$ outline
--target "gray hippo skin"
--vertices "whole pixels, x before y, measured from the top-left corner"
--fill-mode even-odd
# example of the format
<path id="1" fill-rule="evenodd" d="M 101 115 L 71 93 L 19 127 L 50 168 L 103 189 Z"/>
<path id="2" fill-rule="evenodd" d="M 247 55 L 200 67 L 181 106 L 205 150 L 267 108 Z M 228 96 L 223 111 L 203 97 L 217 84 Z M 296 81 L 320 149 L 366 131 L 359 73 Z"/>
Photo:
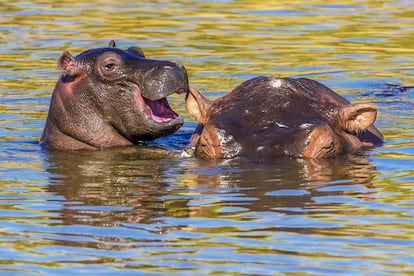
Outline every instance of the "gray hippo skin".
<path id="1" fill-rule="evenodd" d="M 147 59 L 140 48 L 134 46 L 124 50 L 115 47 L 115 42 L 111 41 L 107 47 L 88 50 L 74 57 L 68 52 L 64 52 L 58 60 L 58 66 L 62 73 L 53 92 L 48 115 L 41 139 L 41 144 L 51 149 L 66 150 L 91 150 L 117 146 L 131 145 L 151 140 L 173 133 L 182 126 L 184 120 L 172 110 L 167 101 L 166 97 L 173 93 L 181 93 L 188 90 L 188 77 L 185 68 L 180 64 L 168 61 L 162 61 Z"/>
<path id="2" fill-rule="evenodd" d="M 280 156 L 288 156 L 296 158 L 322 158 L 333 157 L 343 153 L 349 153 L 365 147 L 370 147 L 382 144 L 383 136 L 373 125 L 376 119 L 377 111 L 374 105 L 366 103 L 352 104 L 319 82 L 307 79 L 257 77 L 244 82 L 228 94 L 213 101 L 209 101 L 196 89 L 190 88 L 186 98 L 186 105 L 188 112 L 200 123 L 192 137 L 191 145 L 195 148 L 195 155 L 202 158 L 213 159 L 225 159 L 243 156 L 258 159 Z"/>

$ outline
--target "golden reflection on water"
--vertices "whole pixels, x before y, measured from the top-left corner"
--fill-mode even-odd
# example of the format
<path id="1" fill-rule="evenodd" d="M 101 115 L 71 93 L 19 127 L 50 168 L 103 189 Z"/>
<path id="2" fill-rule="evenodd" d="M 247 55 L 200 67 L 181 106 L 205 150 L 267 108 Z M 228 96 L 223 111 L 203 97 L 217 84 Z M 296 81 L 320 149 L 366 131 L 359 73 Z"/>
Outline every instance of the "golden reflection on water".
<path id="1" fill-rule="evenodd" d="M 215 2 L 211 3 L 179 1 L 174 3 L 145 1 L 136 4 L 126 1 L 100 3 L 94 2 L 66 1 L 62 3 L 34 1 L 32 5 L 19 5 L 19 1 L 6 1 L 3 5 L 2 27 L 6 29 L 17 29 L 18 33 L 9 31 L 1 35 L 2 44 L 9 42 L 5 52 L 0 53 L 0 59 L 12 63 L 14 68 L 25 68 L 34 64 L 38 70 L 55 70 L 54 59 L 63 49 L 78 53 L 88 48 L 104 45 L 108 40 L 113 38 L 124 44 L 141 44 L 149 56 L 179 58 L 196 76 L 195 83 L 214 85 L 211 89 L 230 89 L 234 83 L 217 86 L 217 77 L 213 80 L 197 73 L 218 72 L 224 75 L 241 74 L 280 74 L 284 76 L 322 70 L 319 68 L 349 70 L 372 69 L 373 62 L 381 71 L 396 67 L 394 60 L 410 60 L 414 52 L 411 46 L 414 29 L 406 27 L 414 22 L 411 12 L 396 5 L 374 1 L 347 1 L 340 5 L 327 5 L 322 1 L 307 5 L 297 1 L 255 1 Z M 404 67 L 412 67 L 408 62 Z"/>

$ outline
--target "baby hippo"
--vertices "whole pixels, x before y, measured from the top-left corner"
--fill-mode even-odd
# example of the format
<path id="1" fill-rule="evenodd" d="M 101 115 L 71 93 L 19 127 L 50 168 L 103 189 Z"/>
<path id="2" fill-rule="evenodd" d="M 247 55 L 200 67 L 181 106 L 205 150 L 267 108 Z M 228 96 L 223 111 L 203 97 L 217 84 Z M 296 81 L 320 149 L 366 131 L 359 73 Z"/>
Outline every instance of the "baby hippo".
<path id="1" fill-rule="evenodd" d="M 139 47 L 131 47 L 125 50 L 117 48 L 112 40 L 107 47 L 88 50 L 74 57 L 68 52 L 64 52 L 58 60 L 58 66 L 63 74 L 58 81 L 52 95 L 48 116 L 41 140 L 42 144 L 52 149 L 67 150 L 91 150 L 116 146 L 130 145 L 155 139 L 161 136 L 172 134 L 183 125 L 183 119 L 172 110 L 167 101 L 166 97 L 173 93 L 181 93 L 188 90 L 188 79 L 186 70 L 182 65 L 172 62 L 147 59 Z"/>
<path id="2" fill-rule="evenodd" d="M 199 125 L 193 135 L 191 144 L 195 149 L 195 155 L 202 158 L 213 159 L 227 159 L 242 156 L 258 159 L 281 156 L 288 156 L 298 158 L 326 158 L 349 152 L 353 152 L 364 147 L 369 147 L 382 144 L 383 139 L 382 134 L 373 126 L 377 113 L 376 107 L 368 103 L 352 104 L 319 82 L 307 79 L 257 77 L 246 81 L 237 87 L 230 93 L 213 101 L 209 101 L 196 89 L 190 88 L 186 98 L 186 106 L 189 113 L 198 121 Z"/>

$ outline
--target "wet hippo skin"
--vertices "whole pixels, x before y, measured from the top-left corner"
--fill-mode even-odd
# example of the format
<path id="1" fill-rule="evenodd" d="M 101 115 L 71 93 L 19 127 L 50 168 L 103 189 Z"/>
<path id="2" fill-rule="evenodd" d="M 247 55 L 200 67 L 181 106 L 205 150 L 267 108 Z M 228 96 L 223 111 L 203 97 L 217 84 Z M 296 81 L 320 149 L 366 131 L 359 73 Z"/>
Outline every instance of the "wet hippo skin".
<path id="1" fill-rule="evenodd" d="M 41 139 L 41 144 L 52 149 L 66 150 L 97 149 L 118 146 L 130 145 L 152 140 L 173 133 L 183 125 L 183 119 L 170 108 L 166 97 L 173 93 L 181 93 L 188 90 L 188 77 L 185 68 L 176 62 L 146 59 L 140 47 L 131 47 L 125 50 L 116 48 L 115 42 L 111 41 L 107 47 L 88 50 L 74 57 L 68 52 L 64 52 L 58 59 L 58 66 L 62 73 L 52 94 L 48 115 Z"/>
<path id="2" fill-rule="evenodd" d="M 344 153 L 354 152 L 361 148 L 381 145 L 383 138 L 381 133 L 373 126 L 377 113 L 376 107 L 372 104 L 366 103 L 352 104 L 319 82 L 307 79 L 257 77 L 244 82 L 228 94 L 213 101 L 208 100 L 197 90 L 191 87 L 186 98 L 186 105 L 188 112 L 200 123 L 192 137 L 191 144 L 195 149 L 195 155 L 202 158 L 215 159 L 224 159 L 245 156 L 253 158 L 264 158 L 280 156 L 287 156 L 303 158 L 324 158 L 331 157 Z"/>

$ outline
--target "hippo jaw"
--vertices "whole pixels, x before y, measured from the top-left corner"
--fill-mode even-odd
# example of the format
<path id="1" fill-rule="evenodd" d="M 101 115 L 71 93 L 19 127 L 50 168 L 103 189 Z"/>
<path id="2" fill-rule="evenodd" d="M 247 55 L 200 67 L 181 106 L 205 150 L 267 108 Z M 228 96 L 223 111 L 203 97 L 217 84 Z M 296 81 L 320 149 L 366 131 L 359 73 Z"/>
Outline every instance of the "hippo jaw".
<path id="1" fill-rule="evenodd" d="M 183 118 L 176 113 L 170 106 L 168 102 L 167 97 L 175 93 L 180 94 L 188 91 L 188 78 L 186 70 L 181 64 L 167 61 L 156 62 L 155 70 L 149 70 L 146 73 L 138 72 L 139 77 L 137 79 L 137 93 L 139 98 L 143 100 L 139 100 L 140 106 L 137 110 L 143 110 L 146 122 L 154 128 L 167 128 L 166 132 L 163 130 L 163 135 L 174 133 L 168 131 L 168 127 L 172 127 L 175 132 L 184 122 Z"/>
<path id="2" fill-rule="evenodd" d="M 116 111 L 117 117 L 108 117 L 108 122 L 116 132 L 134 144 L 153 140 L 163 136 L 172 134 L 180 128 L 184 124 L 184 119 L 175 112 L 170 106 L 166 97 L 162 97 L 155 99 L 149 99 L 143 96 L 141 92 L 141 86 L 130 81 L 127 86 L 122 88 L 118 93 L 127 94 L 129 99 L 117 104 L 112 110 L 111 115 Z M 176 93 L 180 93 L 186 88 L 180 88 L 173 91 L 166 93 L 162 96 Z"/>
<path id="3" fill-rule="evenodd" d="M 188 78 L 184 67 L 176 63 L 170 63 L 174 66 L 163 66 L 165 67 L 164 71 L 151 78 L 146 77 L 152 81 L 143 81 L 138 93 L 144 99 L 146 117 L 149 121 L 153 121 L 159 124 L 170 124 L 177 123 L 182 125 L 184 121 L 170 106 L 168 102 L 167 97 L 175 93 L 180 94 L 185 93 L 188 89 Z"/>

